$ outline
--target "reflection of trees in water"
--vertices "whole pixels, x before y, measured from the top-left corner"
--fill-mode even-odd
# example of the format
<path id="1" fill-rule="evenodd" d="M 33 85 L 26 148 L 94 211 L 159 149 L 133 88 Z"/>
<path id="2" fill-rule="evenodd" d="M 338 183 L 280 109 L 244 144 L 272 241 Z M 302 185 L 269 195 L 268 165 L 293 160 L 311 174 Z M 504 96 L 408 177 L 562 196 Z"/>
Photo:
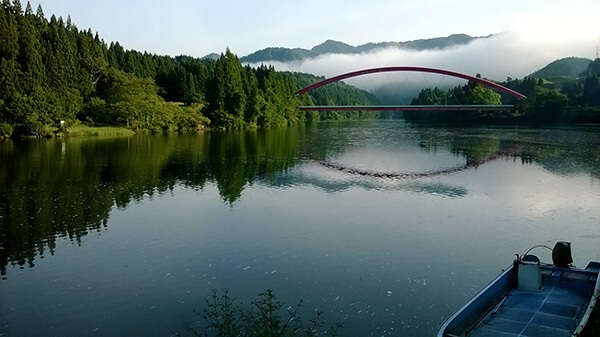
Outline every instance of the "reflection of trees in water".
<path id="1" fill-rule="evenodd" d="M 435 127 L 430 124 L 415 124 L 410 124 L 411 128 L 422 130 L 420 141 L 421 147 L 427 151 L 432 151 L 442 148 L 446 148 L 456 155 L 466 159 L 466 163 L 475 163 L 491 156 L 495 153 L 514 152 L 514 157 L 519 158 L 523 164 L 537 163 L 552 173 L 562 175 L 587 174 L 600 179 L 600 127 L 594 126 L 525 127 L 515 126 L 509 127 L 494 127 L 484 128 L 480 126 L 466 127 Z"/>
<path id="2" fill-rule="evenodd" d="M 98 231 L 106 225 L 112 206 L 125 207 L 132 201 L 171 190 L 178 184 L 192 188 L 202 188 L 208 180 L 215 182 L 224 201 L 231 203 L 239 198 L 244 187 L 258 178 L 272 179 L 280 172 L 292 167 L 296 160 L 299 128 L 241 131 L 191 135 L 138 137 L 113 139 L 85 139 L 43 140 L 16 142 L 0 142 L 0 272 L 4 276 L 7 264 L 33 267 L 36 255 L 53 254 L 57 237 L 66 237 L 79 244 L 82 237 L 93 231 Z"/>
<path id="3" fill-rule="evenodd" d="M 521 158 L 524 163 L 538 163 L 547 170 L 557 174 L 565 176 L 577 174 L 588 174 L 595 178 L 600 178 L 600 133 L 598 127 L 580 127 L 576 131 L 567 127 L 543 130 L 543 136 L 539 137 L 534 132 L 522 134 L 520 141 L 524 143 L 524 148 L 521 154 Z"/>
<path id="4" fill-rule="evenodd" d="M 216 182 L 222 198 L 227 202 L 232 203 L 240 197 L 245 186 L 254 182 L 257 177 L 264 179 L 273 179 L 281 172 L 293 167 L 297 159 L 298 135 L 300 129 L 295 127 L 287 129 L 260 130 L 222 132 L 214 132 L 209 135 L 210 143 L 208 169 L 212 177 Z"/>
<path id="5" fill-rule="evenodd" d="M 423 171 L 404 172 L 396 171 L 377 171 L 358 168 L 330 161 L 326 159 L 317 159 L 330 157 L 337 152 L 340 142 L 351 148 L 353 138 L 360 138 L 352 125 L 347 128 L 346 132 L 340 132 L 341 138 L 336 141 L 327 141 L 328 147 L 321 147 L 321 153 L 305 156 L 320 165 L 349 174 L 379 178 L 398 179 L 407 179 L 424 178 L 456 173 L 475 168 L 489 161 L 505 157 L 513 157 L 519 153 L 519 146 L 512 141 L 503 140 L 501 132 L 490 132 L 483 130 L 480 134 L 465 132 L 461 129 L 437 128 L 420 124 L 409 124 L 411 128 L 403 128 L 404 134 L 399 136 L 418 143 L 422 151 L 428 153 L 440 151 L 448 151 L 465 160 L 464 164 L 453 167 L 447 167 Z M 402 146 L 402 144 L 392 143 L 387 146 Z M 377 139 L 374 143 L 387 141 L 384 139 Z M 344 152 L 343 148 L 340 152 Z"/>
<path id="6" fill-rule="evenodd" d="M 435 127 L 415 123 L 410 126 L 420 131 L 419 142 L 421 149 L 428 152 L 440 149 L 446 149 L 458 157 L 465 159 L 467 165 L 476 165 L 491 158 L 495 158 L 496 154 L 504 154 L 515 155 L 519 153 L 516 150 L 520 148 L 519 144 L 514 142 L 514 133 L 509 130 L 494 130 L 484 129 L 479 127 L 470 129 L 469 128 Z"/>
<path id="7" fill-rule="evenodd" d="M 136 137 L 112 139 L 83 139 L 16 141 L 0 141 L 0 272 L 6 275 L 6 265 L 33 266 L 36 255 L 53 254 L 57 237 L 65 237 L 77 243 L 88 233 L 101 230 L 106 225 L 112 206 L 125 207 L 132 201 L 140 200 L 146 196 L 170 191 L 177 185 L 193 188 L 203 188 L 208 181 L 215 183 L 224 202 L 233 203 L 241 196 L 243 189 L 259 180 L 278 185 L 285 177 L 281 174 L 295 166 L 299 156 L 321 160 L 347 151 L 375 130 L 377 123 L 369 124 L 347 122 L 342 124 L 323 123 L 308 127 L 222 132 L 189 135 Z M 511 155 L 525 163 L 534 162 L 557 174 L 587 173 L 600 178 L 600 134 L 597 128 L 527 129 L 511 128 L 486 129 L 478 128 L 449 128 L 412 125 L 401 130 L 411 133 L 410 142 L 418 143 L 423 151 L 448 151 L 465 160 L 465 167 L 471 167 L 496 155 Z M 460 196 L 466 192 L 452 187 L 408 184 L 404 188 L 414 188 L 425 193 L 437 193 Z M 300 183 L 311 184 L 322 183 L 330 187 L 329 182 L 310 179 Z M 519 149 L 518 153 L 508 153 L 512 149 Z M 350 184 L 366 183 L 349 181 Z"/>

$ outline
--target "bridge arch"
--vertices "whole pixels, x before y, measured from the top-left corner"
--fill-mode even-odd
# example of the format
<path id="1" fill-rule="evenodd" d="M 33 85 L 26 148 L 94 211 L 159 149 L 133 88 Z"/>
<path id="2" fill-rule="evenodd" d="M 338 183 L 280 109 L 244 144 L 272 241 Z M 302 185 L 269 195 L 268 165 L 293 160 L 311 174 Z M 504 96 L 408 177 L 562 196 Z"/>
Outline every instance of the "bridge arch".
<path id="1" fill-rule="evenodd" d="M 526 96 L 518 92 L 488 80 L 461 73 L 447 70 L 435 68 L 412 66 L 393 66 L 391 67 L 385 67 L 373 68 L 355 71 L 335 76 L 315 83 L 297 91 L 296 96 L 302 95 L 315 89 L 331 83 L 340 81 L 345 79 L 369 74 L 385 72 L 422 72 L 438 74 L 469 80 L 497 90 L 505 92 L 517 98 L 526 98 Z"/>

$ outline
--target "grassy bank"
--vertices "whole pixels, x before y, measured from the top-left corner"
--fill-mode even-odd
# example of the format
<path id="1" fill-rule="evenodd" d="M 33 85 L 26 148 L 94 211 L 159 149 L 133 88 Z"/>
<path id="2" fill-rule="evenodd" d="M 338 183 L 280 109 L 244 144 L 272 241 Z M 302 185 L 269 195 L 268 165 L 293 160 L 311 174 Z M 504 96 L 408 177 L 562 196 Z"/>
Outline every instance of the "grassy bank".
<path id="1" fill-rule="evenodd" d="M 64 133 L 58 133 L 58 135 L 71 137 L 72 136 L 131 136 L 135 134 L 135 131 L 122 127 L 109 127 L 105 126 L 101 127 L 93 127 L 82 125 L 78 125 L 74 126 L 68 127 Z"/>

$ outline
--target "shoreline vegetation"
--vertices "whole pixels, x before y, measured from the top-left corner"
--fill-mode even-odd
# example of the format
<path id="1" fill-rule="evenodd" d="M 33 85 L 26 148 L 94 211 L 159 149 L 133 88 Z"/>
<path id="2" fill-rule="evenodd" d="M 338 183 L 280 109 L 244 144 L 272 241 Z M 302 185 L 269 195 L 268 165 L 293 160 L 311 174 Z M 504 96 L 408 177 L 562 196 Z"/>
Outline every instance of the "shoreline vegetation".
<path id="1" fill-rule="evenodd" d="M 58 137 L 80 137 L 84 136 L 99 137 L 132 136 L 136 134 L 136 132 L 130 129 L 123 127 L 97 126 L 76 125 L 62 129 L 62 128 L 57 129 L 55 135 Z"/>
<path id="2" fill-rule="evenodd" d="M 1 0 L 0 17 L 0 138 L 21 137 L 44 137 L 72 135 L 132 134 L 105 128 L 123 128 L 136 132 L 166 133 L 173 132 L 193 132 L 203 129 L 235 129 L 284 126 L 319 120 L 393 118 L 401 114 L 368 111 L 352 112 L 301 112 L 299 105 L 378 105 L 379 98 L 367 92 L 340 82 L 335 83 L 300 97 L 294 96 L 296 90 L 323 78 L 308 74 L 275 71 L 273 67 L 263 65 L 256 68 L 242 65 L 238 57 L 228 49 L 216 60 L 184 56 L 170 57 L 124 49 L 118 42 L 107 43 L 90 30 L 80 30 L 70 20 L 53 15 L 47 20 L 40 4 L 35 12 L 28 1 L 24 10 L 18 0 Z M 560 122 L 600 122 L 600 60 L 596 59 L 576 78 L 535 79 L 527 77 L 521 80 L 508 78 L 501 84 L 525 94 L 529 98 L 519 101 L 472 82 L 452 89 L 426 88 L 413 100 L 412 104 L 515 104 L 518 109 L 493 115 L 481 112 L 438 113 L 434 112 L 405 113 L 401 116 L 408 120 L 424 120 L 456 123 L 473 122 L 547 123 Z"/>
<path id="3" fill-rule="evenodd" d="M 517 99 L 505 93 L 498 93 L 472 82 L 446 91 L 438 88 L 428 88 L 422 89 L 418 96 L 410 104 L 425 105 L 466 104 L 480 104 L 489 105 L 510 104 L 516 107 L 511 111 L 504 111 L 494 114 L 487 112 L 477 111 L 452 114 L 437 111 L 415 112 L 404 113 L 404 118 L 410 120 L 424 120 L 454 123 L 475 122 L 486 122 L 526 124 L 539 123 L 600 123 L 600 59 L 596 59 L 589 64 L 586 70 L 577 77 L 573 77 L 548 80 L 539 78 L 527 77 L 520 80 L 508 78 L 499 84 L 526 95 L 527 99 Z"/>
<path id="4" fill-rule="evenodd" d="M 375 112 L 355 113 L 351 115 L 302 113 L 298 109 L 299 105 L 322 104 L 339 104 L 340 99 L 350 104 L 372 104 L 372 97 L 366 92 L 342 83 L 337 83 L 321 93 L 298 98 L 294 94 L 300 83 L 315 81 L 315 75 L 276 72 L 273 67 L 261 66 L 254 68 L 242 65 L 237 56 L 227 49 L 217 60 L 196 58 L 187 56 L 162 56 L 125 49 L 117 42 L 107 43 L 90 30 L 80 30 L 67 18 L 52 16 L 47 20 L 40 4 L 35 12 L 28 1 L 24 10 L 18 0 L 2 0 L 0 9 L 0 138 L 19 137 L 50 137 L 56 128 L 80 124 L 90 127 L 124 127 L 131 130 L 155 133 L 172 132 L 191 132 L 209 127 L 213 129 L 233 129 L 284 126 L 311 120 L 347 118 L 369 118 L 380 115 Z M 92 134 L 104 133 L 100 129 Z"/>
<path id="5" fill-rule="evenodd" d="M 319 120 L 390 118 L 394 115 L 375 112 L 330 113 L 301 112 L 298 107 L 302 105 L 362 105 L 377 104 L 377 98 L 367 92 L 342 83 L 334 83 L 318 91 L 299 97 L 294 96 L 296 90 L 322 78 L 307 74 L 278 72 L 272 67 L 262 66 L 255 68 L 242 65 L 238 57 L 228 49 L 216 60 L 184 56 L 170 57 L 124 49 L 118 42 L 107 43 L 91 30 L 80 30 L 70 20 L 53 15 L 47 20 L 40 4 L 34 12 L 29 1 L 23 9 L 19 0 L 0 0 L 0 139 L 19 137 L 129 136 L 139 133 L 195 132 L 208 129 L 236 129 L 284 126 Z M 573 78 L 542 79 L 527 77 L 520 80 L 508 78 L 501 84 L 525 94 L 528 99 L 518 100 L 473 83 L 451 89 L 427 88 L 421 91 L 411 104 L 515 104 L 516 110 L 494 115 L 478 112 L 454 114 L 431 112 L 403 113 L 406 120 L 425 120 L 457 123 L 474 122 L 543 123 L 600 123 L 600 58 L 592 61 L 584 72 Z M 582 336 L 597 336 L 600 325 L 600 311 L 597 306 Z"/>
<path id="6" fill-rule="evenodd" d="M 340 329 L 345 328 L 338 321 L 329 327 L 325 327 L 325 321 L 321 318 L 323 312 L 315 309 L 313 319 L 307 319 L 302 308 L 303 301 L 301 300 L 295 305 L 288 306 L 277 298 L 274 291 L 269 289 L 259 294 L 256 299 L 245 305 L 229 294 L 229 289 L 213 289 L 211 297 L 204 300 L 205 304 L 202 310 L 194 312 L 203 319 L 204 324 L 186 325 L 186 329 L 191 335 L 206 337 L 212 336 L 217 337 L 244 337 L 249 336 L 272 337 L 310 337 L 322 335 L 334 337 L 340 335 Z"/>

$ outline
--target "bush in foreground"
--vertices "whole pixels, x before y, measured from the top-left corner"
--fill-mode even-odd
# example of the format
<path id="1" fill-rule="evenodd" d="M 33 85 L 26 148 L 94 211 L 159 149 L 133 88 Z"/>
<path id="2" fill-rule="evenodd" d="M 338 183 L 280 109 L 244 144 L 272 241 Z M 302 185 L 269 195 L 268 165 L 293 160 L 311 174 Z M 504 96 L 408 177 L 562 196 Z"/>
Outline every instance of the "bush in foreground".
<path id="1" fill-rule="evenodd" d="M 252 336 L 257 337 L 288 337 L 297 336 L 310 337 L 320 335 L 338 336 L 339 329 L 344 328 L 338 322 L 327 330 L 323 327 L 324 323 L 321 319 L 322 312 L 317 312 L 316 317 L 310 320 L 305 325 L 299 315 L 299 310 L 303 302 L 301 301 L 295 306 L 284 309 L 285 303 L 280 302 L 271 289 L 259 294 L 257 299 L 251 302 L 248 308 L 242 309 L 242 303 L 236 303 L 236 298 L 230 297 L 228 289 L 218 290 L 214 288 L 210 299 L 205 299 L 206 305 L 202 310 L 196 313 L 206 321 L 207 327 L 202 329 L 187 325 L 187 330 L 197 336 L 236 337 Z"/>

